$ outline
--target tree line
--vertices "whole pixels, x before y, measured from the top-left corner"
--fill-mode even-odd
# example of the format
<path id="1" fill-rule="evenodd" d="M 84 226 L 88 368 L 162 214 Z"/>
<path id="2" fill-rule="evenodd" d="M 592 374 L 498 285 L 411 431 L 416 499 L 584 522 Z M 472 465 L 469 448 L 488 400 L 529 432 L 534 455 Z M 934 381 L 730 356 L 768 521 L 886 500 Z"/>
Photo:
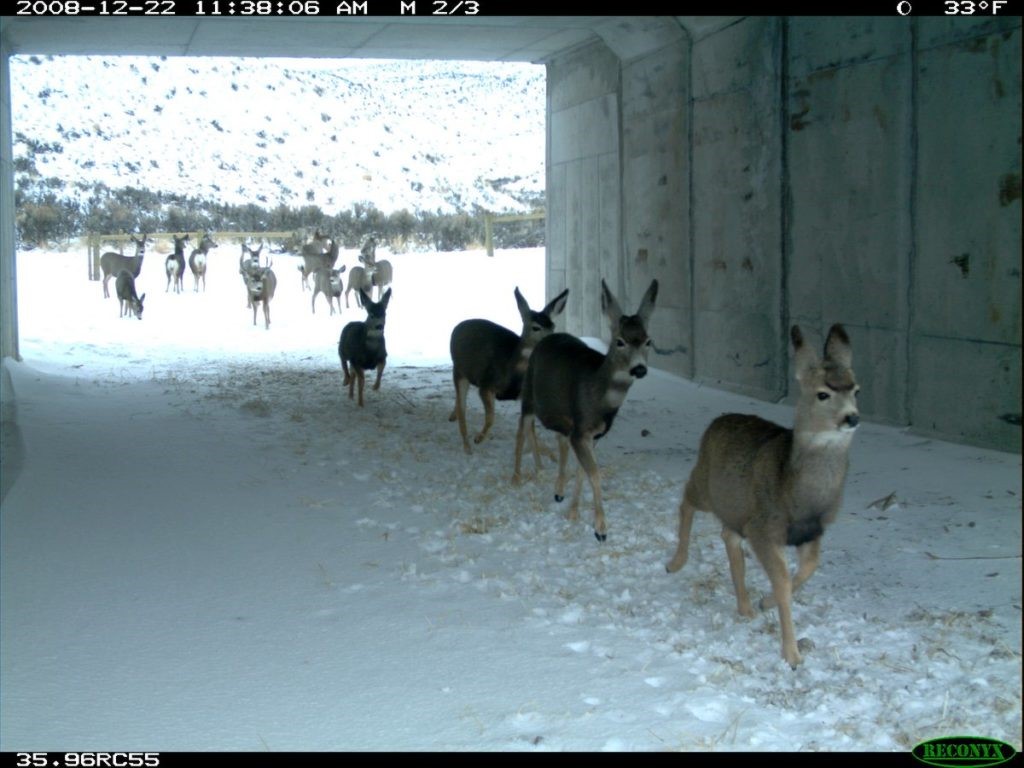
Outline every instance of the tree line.
<path id="1" fill-rule="evenodd" d="M 77 201 L 64 194 L 65 182 L 56 178 L 47 179 L 16 174 L 15 204 L 17 234 L 20 248 L 44 247 L 92 233 L 218 231 L 292 231 L 312 227 L 341 238 L 345 248 L 357 248 L 371 235 L 395 251 L 418 250 L 453 251 L 481 247 L 485 240 L 483 210 L 451 214 L 435 212 L 399 210 L 384 214 L 369 203 L 355 202 L 351 208 L 330 216 L 315 205 L 265 207 L 254 204 L 232 205 L 160 191 L 131 188 L 111 189 L 99 182 L 85 188 L 80 182 Z M 544 245 L 544 221 L 525 221 L 494 228 L 494 245 L 498 248 L 534 247 Z"/>

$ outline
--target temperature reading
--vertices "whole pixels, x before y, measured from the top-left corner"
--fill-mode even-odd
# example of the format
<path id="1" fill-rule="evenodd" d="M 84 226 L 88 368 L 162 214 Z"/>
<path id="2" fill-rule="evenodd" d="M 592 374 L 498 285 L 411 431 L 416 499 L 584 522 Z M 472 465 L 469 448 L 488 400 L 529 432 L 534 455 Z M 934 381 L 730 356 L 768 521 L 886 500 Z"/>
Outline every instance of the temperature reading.
<path id="1" fill-rule="evenodd" d="M 1008 4 L 1008 0 L 946 0 L 945 5 L 945 15 L 972 15 L 989 12 L 993 15 L 997 15 L 1002 8 Z"/>

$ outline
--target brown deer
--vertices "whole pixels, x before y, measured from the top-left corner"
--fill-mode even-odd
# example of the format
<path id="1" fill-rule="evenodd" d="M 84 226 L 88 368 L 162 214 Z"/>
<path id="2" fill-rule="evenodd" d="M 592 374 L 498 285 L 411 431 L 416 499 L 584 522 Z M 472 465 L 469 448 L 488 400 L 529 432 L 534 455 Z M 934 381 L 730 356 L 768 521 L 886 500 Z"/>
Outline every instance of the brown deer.
<path id="1" fill-rule="evenodd" d="M 198 246 L 190 254 L 188 264 L 194 278 L 194 293 L 199 291 L 200 279 L 202 282 L 203 292 L 205 292 L 206 284 L 206 276 L 209 250 L 218 247 L 218 243 L 214 242 L 210 233 L 204 233 Z"/>
<path id="2" fill-rule="evenodd" d="M 838 323 L 829 330 L 822 361 L 805 343 L 798 325 L 791 328 L 796 378 L 800 388 L 792 430 L 753 415 L 728 414 L 715 418 L 702 437 L 697 462 L 685 487 L 679 510 L 679 540 L 675 554 L 666 567 L 671 573 L 685 566 L 695 510 L 711 511 L 720 521 L 740 615 L 755 616 L 746 588 L 742 538 L 746 540 L 768 575 L 773 592 L 760 600 L 760 609 L 778 608 L 783 658 L 794 668 L 802 662 L 791 616 L 791 594 L 814 573 L 819 561 L 822 534 L 839 512 L 848 465 L 848 451 L 859 422 L 857 399 L 859 388 L 851 366 L 852 354 L 848 335 Z M 797 546 L 799 564 L 795 576 L 790 577 L 784 547 Z"/>
<path id="3" fill-rule="evenodd" d="M 376 368 L 377 374 L 373 389 L 379 390 L 387 356 L 384 334 L 386 312 L 392 293 L 389 288 L 379 302 L 374 302 L 366 292 L 361 292 L 362 304 L 367 311 L 367 320 L 348 323 L 343 329 L 339 340 L 338 351 L 343 373 L 343 386 L 349 386 L 349 398 L 353 399 L 354 388 L 358 382 L 358 407 L 364 407 L 363 393 L 365 384 L 365 371 Z"/>
<path id="4" fill-rule="evenodd" d="M 633 382 L 647 375 L 647 357 L 652 344 L 647 330 L 658 292 L 658 282 L 653 280 L 644 295 L 636 315 L 624 315 L 617 300 L 602 279 L 602 309 L 611 326 L 612 340 L 606 355 L 596 351 L 574 336 L 564 333 L 553 333 L 538 341 L 530 358 L 523 384 L 521 414 L 516 438 L 514 484 L 522 483 L 521 462 L 525 434 L 529 432 L 536 468 L 540 471 L 540 458 L 534 424 L 536 417 L 547 428 L 557 432 L 559 449 L 559 470 L 554 499 L 563 501 L 568 450 L 571 445 L 578 462 L 575 489 L 569 511 L 569 519 L 577 520 L 584 471 L 588 477 L 594 498 L 594 533 L 599 542 L 607 538 L 598 467 L 593 454 L 595 441 L 608 432 Z"/>
<path id="5" fill-rule="evenodd" d="M 109 297 L 108 281 L 112 277 L 116 277 L 123 270 L 129 271 L 134 279 L 139 277 L 143 261 L 145 245 L 151 241 L 145 233 L 140 239 L 130 236 L 136 247 L 135 256 L 127 257 L 122 254 L 110 251 L 101 255 L 100 262 L 103 278 L 103 294 L 105 298 Z"/>
<path id="6" fill-rule="evenodd" d="M 165 292 L 169 291 L 173 285 L 175 293 L 181 293 L 183 289 L 183 275 L 186 263 L 184 254 L 185 244 L 189 239 L 189 235 L 187 233 L 180 238 L 178 236 L 172 235 L 174 243 L 174 252 L 165 259 L 165 269 L 167 277 L 167 287 Z"/>
<path id="7" fill-rule="evenodd" d="M 471 453 L 466 420 L 466 400 L 470 386 L 477 386 L 485 411 L 484 428 L 474 438 L 474 443 L 479 444 L 485 439 L 493 425 L 495 400 L 516 400 L 520 397 L 523 379 L 531 353 L 538 341 L 554 331 L 554 318 L 563 312 L 567 299 L 568 289 L 564 290 L 539 312 L 532 311 L 517 287 L 514 294 L 523 324 L 519 335 L 504 327 L 486 319 L 468 319 L 457 324 L 451 333 L 450 344 L 455 392 L 455 406 L 449 418 L 449 422 L 457 419 L 465 453 Z"/>
<path id="8" fill-rule="evenodd" d="M 120 313 L 118 317 L 133 316 L 141 320 L 143 311 L 143 304 L 145 297 L 144 292 L 141 297 L 137 295 L 134 278 L 129 270 L 122 270 L 118 275 L 115 282 L 115 290 L 119 300 Z"/>
<path id="9" fill-rule="evenodd" d="M 299 254 L 303 260 L 303 264 L 298 267 L 301 274 L 301 282 L 303 292 L 309 288 L 307 280 L 309 275 L 315 273 L 317 269 L 324 267 L 333 268 L 338 256 L 338 245 L 336 241 L 323 234 L 317 228 L 311 242 L 302 245 Z"/>

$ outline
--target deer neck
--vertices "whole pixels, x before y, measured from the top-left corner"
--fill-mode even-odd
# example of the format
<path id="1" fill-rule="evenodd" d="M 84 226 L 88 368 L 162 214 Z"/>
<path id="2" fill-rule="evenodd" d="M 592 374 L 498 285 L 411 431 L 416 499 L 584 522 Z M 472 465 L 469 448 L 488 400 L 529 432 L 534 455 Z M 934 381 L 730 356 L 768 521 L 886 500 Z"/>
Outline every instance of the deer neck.
<path id="1" fill-rule="evenodd" d="M 614 412 L 620 408 L 626 397 L 635 379 L 629 372 L 629 361 L 620 359 L 611 351 L 604 358 L 596 373 L 596 381 L 598 389 L 604 393 L 602 404 L 606 410 Z"/>
<path id="2" fill-rule="evenodd" d="M 852 432 L 801 430 L 798 425 L 793 432 L 792 444 L 785 472 L 789 475 L 789 484 L 795 499 L 805 507 L 822 510 L 834 506 L 841 495 L 849 464 L 849 449 L 852 439 Z"/>

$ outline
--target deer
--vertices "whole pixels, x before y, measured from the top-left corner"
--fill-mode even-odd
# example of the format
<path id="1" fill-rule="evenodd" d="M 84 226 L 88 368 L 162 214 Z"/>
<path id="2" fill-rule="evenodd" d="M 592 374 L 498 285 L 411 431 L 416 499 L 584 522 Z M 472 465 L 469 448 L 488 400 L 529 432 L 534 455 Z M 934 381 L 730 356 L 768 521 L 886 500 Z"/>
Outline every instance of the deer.
<path id="1" fill-rule="evenodd" d="M 134 316 L 141 320 L 143 311 L 143 304 L 145 297 L 145 292 L 141 297 L 137 295 L 134 276 L 127 270 L 122 270 L 118 275 L 115 282 L 115 290 L 119 300 L 120 312 L 119 317 Z"/>
<path id="2" fill-rule="evenodd" d="M 535 418 L 545 427 L 558 433 L 559 467 L 555 491 L 555 502 L 563 502 L 568 451 L 571 445 L 578 464 L 574 494 L 569 507 L 569 520 L 577 520 L 584 471 L 588 477 L 594 500 L 594 535 L 600 543 L 606 541 L 607 535 L 598 467 L 594 455 L 594 442 L 608 432 L 633 382 L 647 375 L 647 359 L 652 343 L 647 330 L 658 292 L 658 281 L 653 280 L 642 298 L 636 315 L 624 315 L 617 300 L 602 279 L 602 310 L 610 324 L 612 341 L 606 354 L 598 352 L 568 333 L 551 333 L 537 343 L 530 357 L 523 383 L 520 418 L 516 435 L 514 485 L 522 484 L 521 463 L 524 440 L 529 432 L 537 474 L 541 469 L 535 426 Z"/>
<path id="3" fill-rule="evenodd" d="M 249 276 L 258 274 L 260 268 L 260 255 L 264 246 L 261 241 L 259 248 L 255 249 L 251 249 L 246 242 L 242 242 L 239 263 L 239 272 L 246 287 L 247 304 L 247 308 L 252 308 L 252 300 L 251 295 L 248 289 L 248 280 Z"/>
<path id="4" fill-rule="evenodd" d="M 472 438 L 475 444 L 480 444 L 487 436 L 493 425 L 495 400 L 519 400 L 523 379 L 531 353 L 539 340 L 553 332 L 555 318 L 565 310 L 568 289 L 564 290 L 540 311 L 532 311 L 517 286 L 514 295 L 523 324 L 521 333 L 517 335 L 513 331 L 486 319 L 467 319 L 457 324 L 451 333 L 450 348 L 455 395 L 455 405 L 448 421 L 457 421 L 465 453 L 471 454 L 466 418 L 466 400 L 470 386 L 476 386 L 485 410 L 484 428 Z"/>
<path id="5" fill-rule="evenodd" d="M 172 235 L 174 243 L 174 252 L 165 259 L 165 270 L 167 277 L 167 287 L 165 293 L 171 289 L 172 285 L 176 293 L 181 293 L 183 288 L 183 277 L 185 266 L 185 258 L 184 254 L 185 244 L 189 239 L 189 235 L 187 233 L 180 238 L 176 235 Z"/>
<path id="6" fill-rule="evenodd" d="M 367 311 L 366 321 L 354 321 L 347 324 L 343 329 L 339 340 L 338 351 L 343 373 L 343 386 L 349 386 L 349 398 L 353 399 L 355 386 L 358 381 L 358 407 L 364 407 L 365 370 L 376 368 L 377 374 L 373 389 L 379 390 L 387 356 L 384 334 L 387 308 L 393 291 L 389 288 L 379 302 L 374 302 L 367 292 L 362 291 L 362 305 Z"/>
<path id="7" fill-rule="evenodd" d="M 299 255 L 303 258 L 303 264 L 298 267 L 301 274 L 301 283 L 303 292 L 309 288 L 307 280 L 308 276 L 324 265 L 332 269 L 338 257 L 338 250 L 336 242 L 323 234 L 317 229 L 311 242 L 302 245 Z"/>
<path id="8" fill-rule="evenodd" d="M 108 281 L 112 277 L 117 277 L 122 270 L 128 270 L 135 279 L 140 274 L 144 256 L 145 245 L 151 241 L 145 233 L 140 239 L 130 236 L 136 247 L 134 256 L 127 257 L 120 253 L 109 251 L 101 255 L 100 264 L 103 276 L 103 294 L 105 299 L 109 297 Z"/>
<path id="9" fill-rule="evenodd" d="M 346 308 L 349 308 L 349 293 L 355 291 L 356 300 L 358 308 L 363 306 L 361 297 L 364 291 L 372 292 L 373 283 L 370 274 L 365 267 L 355 266 L 349 272 L 349 278 L 347 286 L 345 290 L 345 298 Z"/>
<path id="10" fill-rule="evenodd" d="M 362 307 L 361 292 L 371 293 L 374 285 L 373 274 L 376 267 L 375 251 L 376 247 L 376 241 L 375 237 L 369 237 L 363 245 L 357 258 L 365 266 L 354 266 L 349 273 L 349 280 L 345 292 L 346 309 L 349 307 L 349 293 L 355 291 L 357 306 Z M 378 291 L 378 300 L 380 295 Z"/>
<path id="11" fill-rule="evenodd" d="M 207 259 L 209 250 L 219 247 L 212 237 L 209 233 L 204 233 L 197 247 L 193 249 L 189 257 L 188 264 L 194 278 L 194 292 L 198 293 L 201 279 L 204 294 L 206 287 L 206 283 Z"/>
<path id="12" fill-rule="evenodd" d="M 834 324 L 827 335 L 823 360 L 806 344 L 799 326 L 792 326 L 790 335 L 794 350 L 795 377 L 799 387 L 792 430 L 750 414 L 725 414 L 713 420 L 702 436 L 697 461 L 686 483 L 679 508 L 678 547 L 665 569 L 672 574 L 687 563 L 690 534 L 695 510 L 710 511 L 719 519 L 740 615 L 750 618 L 755 615 L 746 587 L 743 542 L 745 538 L 770 579 L 772 592 L 758 601 L 761 611 L 776 607 L 781 631 L 782 657 L 794 669 L 803 662 L 795 635 L 791 607 L 792 594 L 817 570 L 823 533 L 839 513 L 848 465 L 848 453 L 859 419 L 857 400 L 859 389 L 853 369 L 851 345 L 843 325 Z M 796 546 L 799 562 L 795 575 L 790 577 L 784 547 Z"/>
<path id="13" fill-rule="evenodd" d="M 239 269 L 246 287 L 249 307 L 253 309 L 253 325 L 256 325 L 258 304 L 262 303 L 265 322 L 265 329 L 269 330 L 270 320 L 270 303 L 274 296 L 276 289 L 276 275 L 272 269 L 272 259 L 266 267 L 261 267 L 259 263 L 260 254 L 263 248 L 263 244 L 257 249 L 253 250 L 243 243 L 239 263 Z M 242 259 L 245 254 L 249 255 L 249 259 Z"/>
<path id="14" fill-rule="evenodd" d="M 378 296 L 379 301 L 385 287 L 391 284 L 392 280 L 393 272 L 391 263 L 387 260 L 382 260 L 375 263 L 374 269 L 370 273 L 370 283 L 377 288 Z"/>
<path id="15" fill-rule="evenodd" d="M 312 300 L 312 310 L 315 315 L 315 304 L 317 296 L 322 293 L 327 297 L 331 315 L 335 315 L 334 301 L 337 300 L 339 315 L 341 311 L 341 297 L 343 285 L 342 275 L 347 267 L 343 264 L 339 269 L 332 269 L 328 267 L 320 267 L 314 274 L 314 290 Z"/>

